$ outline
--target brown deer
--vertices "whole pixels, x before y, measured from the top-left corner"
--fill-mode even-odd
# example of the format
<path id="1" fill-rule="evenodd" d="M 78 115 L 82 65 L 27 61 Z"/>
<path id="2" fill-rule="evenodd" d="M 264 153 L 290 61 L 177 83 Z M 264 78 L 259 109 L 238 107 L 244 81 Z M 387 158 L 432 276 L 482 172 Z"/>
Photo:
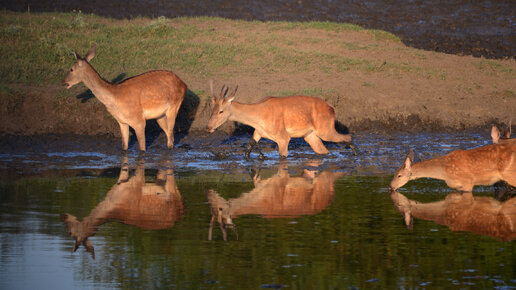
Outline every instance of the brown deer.
<path id="1" fill-rule="evenodd" d="M 330 205 L 334 197 L 334 182 L 346 173 L 340 172 L 335 172 L 325 171 L 318 173 L 311 170 L 305 169 L 302 177 L 291 177 L 288 172 L 288 167 L 286 163 L 283 163 L 279 166 L 277 174 L 263 181 L 257 173 L 253 177 L 255 188 L 249 192 L 243 193 L 240 197 L 227 200 L 222 197 L 215 191 L 211 189 L 205 192 L 209 202 L 212 216 L 210 224 L 208 240 L 212 240 L 212 231 L 214 222 L 217 221 L 222 231 L 223 239 L 226 240 L 226 229 L 236 229 L 232 219 L 242 215 L 250 215 L 248 214 L 260 215 L 265 218 L 281 218 L 296 217 L 304 215 L 313 215 L 318 213 Z"/>
<path id="2" fill-rule="evenodd" d="M 445 200 L 428 203 L 421 203 L 407 198 L 399 192 L 391 192 L 391 198 L 398 211 L 403 215 L 407 228 L 412 229 L 414 217 L 419 219 L 432 221 L 438 224 L 444 225 L 448 227 L 453 231 L 469 231 L 477 234 L 489 236 L 505 241 L 510 241 L 516 239 L 516 198 L 512 198 L 504 202 L 501 202 L 490 197 L 475 197 L 471 192 L 463 193 L 452 193 L 446 196 Z"/>
<path id="3" fill-rule="evenodd" d="M 108 222 L 115 221 L 149 230 L 163 229 L 172 227 L 182 216 L 184 212 L 183 199 L 176 185 L 172 169 L 158 170 L 155 183 L 145 183 L 145 171 L 143 161 L 137 166 L 133 176 L 129 177 L 129 167 L 127 163 L 127 157 L 123 157 L 119 180 L 106 195 L 105 199 L 101 202 L 81 221 L 71 214 L 64 214 L 60 217 L 65 223 L 69 233 L 75 240 L 74 253 L 82 243 L 94 259 L 94 249 L 88 238 L 94 234 L 100 226 Z"/>
<path id="4" fill-rule="evenodd" d="M 134 129 L 137 137 L 140 151 L 146 151 L 145 135 L 146 120 L 155 119 L 167 136 L 167 147 L 171 149 L 174 145 L 174 127 L 177 114 L 187 90 L 186 84 L 172 72 L 160 70 L 150 71 L 125 80 L 120 83 L 112 84 L 104 80 L 89 63 L 95 55 L 97 45 L 94 45 L 83 58 L 74 52 L 76 61 L 65 78 L 61 83 L 69 88 L 81 82 L 85 84 L 118 122 L 120 127 L 122 139 L 122 149 L 127 151 L 129 139 L 129 125 Z"/>
<path id="5" fill-rule="evenodd" d="M 252 139 L 246 151 L 246 158 L 248 158 L 252 149 L 256 146 L 261 159 L 263 155 L 258 147 L 258 142 L 262 137 L 272 140 L 277 143 L 280 157 L 286 158 L 288 154 L 288 145 L 291 138 L 302 137 L 317 154 L 325 154 L 329 153 L 321 140 L 345 143 L 356 155 L 355 146 L 351 142 L 351 134 L 339 134 L 335 129 L 335 110 L 323 100 L 319 98 L 306 96 L 266 97 L 256 104 L 245 104 L 234 101 L 234 97 L 237 88 L 228 94 L 228 87 L 223 86 L 219 97 L 215 96 L 213 90 L 213 81 L 210 82 L 212 111 L 206 130 L 211 133 L 228 120 L 235 121 L 251 126 L 255 129 Z"/>
<path id="6" fill-rule="evenodd" d="M 412 149 L 401 167 L 396 172 L 389 186 L 390 191 L 394 191 L 406 184 L 408 181 L 420 178 L 432 178 L 444 180 L 448 186 L 454 189 L 462 191 L 471 191 L 475 185 L 491 185 L 498 181 L 502 180 L 516 187 L 516 143 L 505 143 L 485 146 L 468 150 L 457 150 L 441 157 L 412 164 L 414 156 Z"/>
<path id="7" fill-rule="evenodd" d="M 510 120 L 509 124 L 502 134 L 500 130 L 496 125 L 492 125 L 491 132 L 492 141 L 494 144 L 511 142 L 516 143 L 516 139 L 512 138 L 511 140 L 511 126 L 512 120 Z M 505 181 L 500 181 L 494 184 L 495 194 L 495 198 L 499 200 L 505 199 L 512 196 L 516 196 L 516 187 L 508 185 Z"/>
<path id="8" fill-rule="evenodd" d="M 509 123 L 508 127 L 506 129 L 503 134 L 501 132 L 497 126 L 496 125 L 492 125 L 491 132 L 492 141 L 494 144 L 510 142 L 516 142 L 516 139 L 512 138 L 511 137 L 511 127 L 512 119 Z"/>

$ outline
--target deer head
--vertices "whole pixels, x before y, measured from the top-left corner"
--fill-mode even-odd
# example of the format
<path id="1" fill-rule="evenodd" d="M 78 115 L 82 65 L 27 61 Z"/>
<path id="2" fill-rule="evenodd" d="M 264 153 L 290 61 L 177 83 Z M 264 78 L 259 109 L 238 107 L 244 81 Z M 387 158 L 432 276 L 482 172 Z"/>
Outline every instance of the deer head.
<path id="1" fill-rule="evenodd" d="M 61 219 L 66 225 L 69 233 L 71 237 L 75 239 L 75 243 L 73 249 L 73 253 L 77 250 L 81 244 L 85 247 L 87 252 L 91 253 L 93 259 L 95 259 L 95 255 L 94 248 L 88 238 L 94 234 L 95 229 L 88 224 L 89 223 L 79 222 L 75 216 L 68 214 L 61 215 Z"/>
<path id="2" fill-rule="evenodd" d="M 404 164 L 396 171 L 388 189 L 392 192 L 396 190 L 406 184 L 410 180 L 412 173 L 412 168 L 411 168 L 414 158 L 414 154 L 412 150 L 411 148 L 406 158 Z"/>
<path id="3" fill-rule="evenodd" d="M 214 96 L 213 85 L 213 81 L 210 81 L 211 99 L 212 110 L 210 118 L 207 125 L 206 130 L 211 133 L 220 126 L 226 121 L 227 121 L 231 114 L 230 109 L 231 104 L 234 99 L 238 86 L 234 90 L 229 93 L 229 87 L 223 85 L 220 92 L 218 97 Z"/>
<path id="4" fill-rule="evenodd" d="M 89 65 L 89 61 L 95 56 L 96 49 L 96 45 L 92 45 L 94 46 L 89 50 L 84 58 L 82 58 L 75 51 L 74 54 L 76 61 L 65 78 L 63 80 L 61 83 L 63 86 L 67 86 L 67 90 L 68 89 L 79 83 L 84 79 L 85 73 L 85 68 Z"/>

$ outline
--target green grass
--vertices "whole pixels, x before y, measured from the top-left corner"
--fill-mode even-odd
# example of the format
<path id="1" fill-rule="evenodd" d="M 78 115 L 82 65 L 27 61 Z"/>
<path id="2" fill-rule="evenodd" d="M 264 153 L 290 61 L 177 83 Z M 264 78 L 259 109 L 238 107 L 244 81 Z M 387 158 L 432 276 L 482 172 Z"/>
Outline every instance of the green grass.
<path id="1" fill-rule="evenodd" d="M 112 79 L 123 73 L 128 77 L 153 69 L 161 69 L 178 70 L 202 77 L 224 69 L 230 76 L 257 66 L 261 72 L 288 71 L 286 72 L 317 70 L 327 73 L 335 73 L 355 69 L 368 69 L 366 60 L 352 59 L 335 54 L 321 54 L 316 51 L 303 51 L 296 48 L 297 39 L 274 34 L 267 31 L 281 31 L 313 29 L 335 33 L 346 31 L 368 31 L 356 25 L 325 22 L 271 22 L 265 23 L 229 20 L 210 17 L 182 18 L 169 19 L 160 17 L 154 19 L 142 18 L 131 20 L 116 20 L 79 12 L 73 13 L 16 13 L 3 10 L 0 19 L 0 40 L 3 44 L 0 48 L 0 54 L 3 60 L 0 64 L 0 73 L 1 83 L 21 83 L 37 85 L 46 84 L 58 84 L 74 61 L 72 52 L 76 50 L 81 56 L 94 44 L 98 44 L 97 55 L 91 63 L 101 75 L 107 79 Z M 243 33 L 238 29 L 234 32 L 226 32 L 214 29 L 212 23 L 226 23 L 247 29 L 250 33 Z M 315 45 L 325 45 L 320 38 L 307 38 L 303 41 Z M 364 45 L 342 42 L 349 49 L 368 49 Z M 384 39 L 392 39 L 389 34 L 376 31 L 370 31 Z M 256 26 L 265 27 L 265 32 L 253 33 Z"/>

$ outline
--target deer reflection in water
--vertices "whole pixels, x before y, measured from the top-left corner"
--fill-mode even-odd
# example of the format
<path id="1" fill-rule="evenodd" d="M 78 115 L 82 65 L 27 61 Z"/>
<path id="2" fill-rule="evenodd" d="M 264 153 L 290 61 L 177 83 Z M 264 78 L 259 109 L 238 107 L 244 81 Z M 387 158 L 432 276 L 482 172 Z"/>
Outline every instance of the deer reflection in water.
<path id="1" fill-rule="evenodd" d="M 389 194 L 397 209 L 404 217 L 407 228 L 412 229 L 413 225 L 413 217 L 434 222 L 448 227 L 453 231 L 467 231 L 482 235 L 490 236 L 503 241 L 510 241 L 516 239 L 516 198 L 511 198 L 503 202 L 501 202 L 493 198 L 484 196 L 476 197 L 470 192 L 460 193 L 452 193 L 447 195 L 445 199 L 440 201 L 427 203 L 421 203 L 409 199 L 399 192 L 395 191 Z"/>
<path id="2" fill-rule="evenodd" d="M 281 218 L 296 217 L 304 215 L 315 215 L 330 205 L 334 198 L 334 184 L 336 180 L 345 174 L 344 172 L 316 171 L 313 163 L 308 165 L 310 169 L 304 169 L 301 177 L 291 177 L 288 172 L 288 164 L 284 162 L 280 164 L 276 174 L 270 178 L 262 180 L 257 172 L 253 175 L 253 181 L 255 188 L 249 192 L 243 193 L 240 197 L 227 200 L 220 196 L 216 191 L 211 189 L 206 191 L 206 196 L 209 202 L 212 216 L 209 229 L 208 239 L 212 240 L 213 223 L 218 222 L 223 235 L 223 239 L 227 240 L 227 228 L 236 231 L 236 227 L 233 223 L 233 218 L 243 215 L 260 215 L 265 218 Z"/>
<path id="3" fill-rule="evenodd" d="M 145 182 L 145 168 L 143 160 L 138 161 L 133 176 L 129 174 L 128 158 L 124 155 L 118 181 L 106 195 L 105 199 L 94 208 L 87 217 L 80 221 L 74 216 L 68 213 L 61 216 L 62 221 L 66 224 L 69 233 L 75 240 L 73 252 L 82 244 L 94 259 L 94 249 L 88 238 L 94 234 L 100 226 L 108 222 L 117 221 L 129 225 L 133 225 L 146 230 L 156 230 L 172 227 L 182 216 L 184 212 L 183 200 L 175 182 L 173 169 L 158 170 L 155 182 L 149 183 Z"/>

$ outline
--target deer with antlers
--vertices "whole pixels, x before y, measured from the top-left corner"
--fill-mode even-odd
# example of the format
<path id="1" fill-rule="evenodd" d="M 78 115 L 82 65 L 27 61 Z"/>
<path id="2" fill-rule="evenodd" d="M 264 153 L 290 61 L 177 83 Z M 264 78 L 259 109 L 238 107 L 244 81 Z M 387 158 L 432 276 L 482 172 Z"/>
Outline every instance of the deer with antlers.
<path id="1" fill-rule="evenodd" d="M 288 145 L 291 138 L 302 137 L 317 154 L 325 154 L 329 153 L 321 140 L 347 144 L 356 154 L 354 145 L 350 134 L 340 134 L 335 129 L 335 110 L 321 98 L 298 95 L 285 97 L 266 97 L 257 103 L 251 104 L 245 104 L 233 101 L 238 87 L 229 92 L 229 88 L 224 85 L 218 97 L 214 96 L 212 80 L 210 82 L 212 109 L 211 116 L 208 122 L 206 130 L 211 133 L 228 120 L 242 123 L 255 128 L 252 139 L 246 151 L 246 159 L 250 154 L 252 149 L 256 147 L 262 159 L 264 157 L 257 144 L 262 137 L 272 140 L 277 143 L 280 157 L 286 158 L 288 154 Z"/>

